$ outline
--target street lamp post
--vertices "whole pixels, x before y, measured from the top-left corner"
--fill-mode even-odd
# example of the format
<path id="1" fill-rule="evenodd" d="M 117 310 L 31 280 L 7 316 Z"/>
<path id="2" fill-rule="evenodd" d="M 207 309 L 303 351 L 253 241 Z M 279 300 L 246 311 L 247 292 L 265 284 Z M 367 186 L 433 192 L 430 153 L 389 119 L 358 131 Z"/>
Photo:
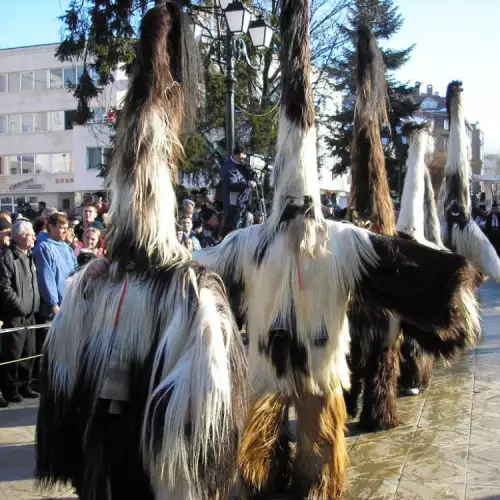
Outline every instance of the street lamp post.
<path id="1" fill-rule="evenodd" d="M 226 46 L 226 148 L 228 157 L 234 149 L 234 137 L 235 87 L 236 83 L 235 70 L 235 56 L 239 57 L 242 52 L 248 63 L 253 68 L 246 53 L 244 42 L 240 40 L 236 47 L 235 39 L 248 31 L 253 45 L 258 48 L 263 47 L 269 47 L 273 33 L 271 28 L 265 21 L 261 15 L 257 20 L 251 21 L 251 11 L 239 0 L 219 0 L 220 7 L 224 14 L 227 23 Z"/>
<path id="2" fill-rule="evenodd" d="M 236 81 L 234 69 L 235 63 L 233 53 L 233 37 L 232 32 L 228 31 L 226 42 L 227 43 L 226 52 L 226 133 L 226 146 L 227 156 L 233 153 L 234 145 L 234 121 L 235 99 L 235 87 Z"/>

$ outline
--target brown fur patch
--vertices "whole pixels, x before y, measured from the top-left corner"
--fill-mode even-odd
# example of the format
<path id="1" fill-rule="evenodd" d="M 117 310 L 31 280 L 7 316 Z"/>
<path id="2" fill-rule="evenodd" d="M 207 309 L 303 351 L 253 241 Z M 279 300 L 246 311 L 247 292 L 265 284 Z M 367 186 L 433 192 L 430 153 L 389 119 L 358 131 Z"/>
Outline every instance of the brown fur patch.
<path id="1" fill-rule="evenodd" d="M 401 366 L 401 373 L 399 379 L 399 385 L 401 389 L 416 388 L 424 390 L 428 387 L 433 374 L 434 360 L 432 356 L 422 350 L 415 339 L 405 336 L 404 341 L 401 346 L 400 356 Z"/>
<path id="2" fill-rule="evenodd" d="M 363 408 L 360 416 L 359 427 L 368 432 L 390 429 L 399 426 L 396 403 L 397 385 L 400 369 L 399 346 L 397 342 L 389 346 L 384 346 L 381 339 L 372 343 L 368 361 L 365 370 L 365 381 L 363 397 Z"/>
<path id="3" fill-rule="evenodd" d="M 265 395 L 253 403 L 250 412 L 250 417 L 244 432 L 240 448 L 238 464 L 240 473 L 244 482 L 252 490 L 259 492 L 265 489 L 270 490 L 277 489 L 283 467 L 279 467 L 274 463 L 275 459 L 283 465 L 289 461 L 289 447 L 287 439 L 279 439 L 285 437 L 280 434 L 288 420 L 289 398 L 281 393 L 274 393 Z"/>
<path id="4" fill-rule="evenodd" d="M 340 498 L 344 488 L 344 484 L 348 463 L 348 454 L 345 439 L 346 410 L 342 394 L 336 394 L 332 392 L 327 396 L 321 396 L 309 394 L 300 394 L 295 401 L 297 416 L 298 433 L 297 453 L 294 463 L 293 482 L 291 492 L 294 497 L 312 500 L 335 500 Z"/>
<path id="5" fill-rule="evenodd" d="M 358 29 L 356 78 L 357 95 L 354 116 L 353 140 L 351 148 L 351 170 L 352 174 L 351 191 L 348 213 L 348 219 L 353 222 L 361 220 L 370 222 L 376 232 L 387 235 L 394 235 L 396 231 L 393 205 L 391 200 L 385 165 L 385 159 L 380 130 L 382 125 L 388 122 L 387 107 L 388 99 L 383 58 L 372 31 L 370 27 L 361 24 Z"/>

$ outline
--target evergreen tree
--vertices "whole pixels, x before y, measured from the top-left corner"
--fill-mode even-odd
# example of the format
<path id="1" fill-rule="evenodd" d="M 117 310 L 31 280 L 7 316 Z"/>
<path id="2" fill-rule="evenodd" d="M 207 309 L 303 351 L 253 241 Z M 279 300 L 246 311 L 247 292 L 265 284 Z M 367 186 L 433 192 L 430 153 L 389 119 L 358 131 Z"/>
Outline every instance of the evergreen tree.
<path id="1" fill-rule="evenodd" d="M 403 23 L 403 18 L 392 0 L 353 0 L 349 8 L 346 23 L 341 27 L 341 31 L 349 41 L 345 46 L 339 59 L 332 65 L 330 74 L 335 80 L 336 90 L 343 92 L 345 96 L 343 109 L 331 118 L 329 125 L 331 133 L 326 142 L 331 151 L 339 160 L 334 169 L 335 174 L 345 174 L 350 166 L 350 150 L 352 139 L 352 125 L 354 118 L 356 56 L 355 52 L 356 40 L 356 28 L 361 21 L 370 24 L 377 39 L 381 41 L 389 39 L 398 32 Z M 414 46 L 399 50 L 381 48 L 388 74 L 389 121 L 383 135 L 388 139 L 385 147 L 388 178 L 391 191 L 400 195 L 404 179 L 404 168 L 407 152 L 407 146 L 401 135 L 398 134 L 400 119 L 412 115 L 418 107 L 409 97 L 415 89 L 395 80 L 392 73 L 408 61 Z"/>

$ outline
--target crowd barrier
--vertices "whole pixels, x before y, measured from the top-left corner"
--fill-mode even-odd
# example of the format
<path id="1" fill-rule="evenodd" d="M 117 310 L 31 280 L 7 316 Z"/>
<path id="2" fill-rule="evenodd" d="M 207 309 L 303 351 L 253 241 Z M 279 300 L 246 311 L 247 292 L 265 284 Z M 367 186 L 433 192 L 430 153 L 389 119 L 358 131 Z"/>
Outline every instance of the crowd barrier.
<path id="1" fill-rule="evenodd" d="M 2 335 L 22 330 L 34 330 L 51 327 L 49 323 L 40 324 L 22 327 L 0 329 L 0 344 Z M 36 355 L 32 356 L 11 361 L 5 362 L 0 362 L 0 366 L 6 365 L 39 358 L 43 355 L 41 353 Z"/>

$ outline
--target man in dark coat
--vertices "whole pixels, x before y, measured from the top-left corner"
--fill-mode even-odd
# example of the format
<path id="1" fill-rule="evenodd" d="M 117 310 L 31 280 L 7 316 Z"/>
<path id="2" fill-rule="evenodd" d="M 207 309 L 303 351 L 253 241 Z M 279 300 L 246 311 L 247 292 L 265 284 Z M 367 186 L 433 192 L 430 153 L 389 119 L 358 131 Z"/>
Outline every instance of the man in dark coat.
<path id="1" fill-rule="evenodd" d="M 0 292 L 1 318 L 3 322 L 3 328 L 27 327 L 35 324 L 34 315 L 39 311 L 40 299 L 36 271 L 31 251 L 35 241 L 35 234 L 31 223 L 24 221 L 12 225 L 12 238 L 10 246 L 6 248 L 0 257 Z M 33 365 L 33 359 L 21 362 L 4 365 L 0 367 L 1 381 L 3 394 L 6 400 L 12 402 L 21 402 L 24 398 L 37 398 L 38 394 L 31 388 Z M 4 334 L 2 338 L 2 351 L 0 355 L 0 363 L 4 363 L 30 357 L 35 355 L 35 331 L 22 329 L 11 333 Z"/>
<path id="2" fill-rule="evenodd" d="M 255 181 L 251 180 L 251 174 L 248 169 L 243 163 L 246 157 L 245 150 L 240 146 L 235 146 L 233 153 L 225 162 L 220 171 L 222 198 L 226 219 L 225 223 L 229 231 L 236 229 L 240 215 L 244 210 L 245 206 L 242 206 L 241 201 L 245 193 L 250 193 L 250 190 L 256 186 Z"/>

